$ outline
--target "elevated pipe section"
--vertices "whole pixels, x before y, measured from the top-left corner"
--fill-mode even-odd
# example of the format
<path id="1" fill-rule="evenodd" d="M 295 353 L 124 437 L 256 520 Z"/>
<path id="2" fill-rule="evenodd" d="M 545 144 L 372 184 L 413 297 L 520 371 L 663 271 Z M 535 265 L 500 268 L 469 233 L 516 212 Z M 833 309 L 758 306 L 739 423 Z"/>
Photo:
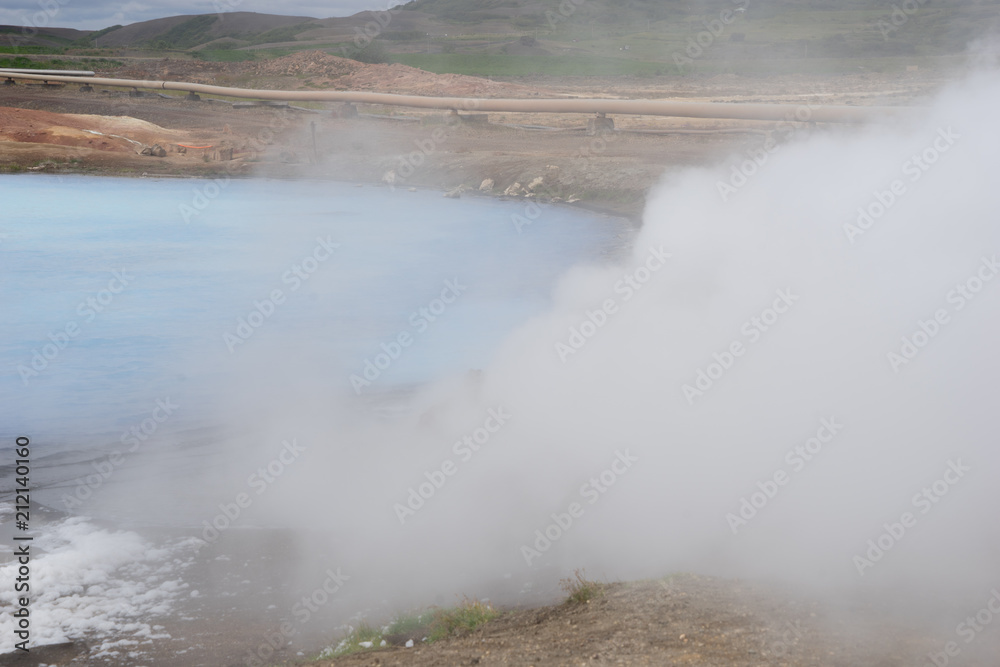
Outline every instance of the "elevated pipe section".
<path id="1" fill-rule="evenodd" d="M 289 91 L 244 89 L 183 82 L 102 78 L 87 78 L 88 84 L 155 90 L 173 90 L 204 94 L 263 100 L 341 102 L 388 105 L 416 108 L 477 112 L 609 114 L 745 120 L 838 123 L 857 123 L 894 120 L 913 112 L 911 107 L 865 107 L 829 105 L 691 102 L 658 100 L 584 99 L 509 99 L 436 97 L 348 91 Z M 80 82 L 78 77 L 40 75 L 21 73 L 3 73 L 10 78 L 63 82 Z"/>
<path id="2" fill-rule="evenodd" d="M 21 74 L 30 74 L 45 75 L 83 77 L 94 77 L 96 73 L 92 71 L 72 70 L 52 70 L 30 69 L 6 68 L 0 68 L 0 75 Z"/>

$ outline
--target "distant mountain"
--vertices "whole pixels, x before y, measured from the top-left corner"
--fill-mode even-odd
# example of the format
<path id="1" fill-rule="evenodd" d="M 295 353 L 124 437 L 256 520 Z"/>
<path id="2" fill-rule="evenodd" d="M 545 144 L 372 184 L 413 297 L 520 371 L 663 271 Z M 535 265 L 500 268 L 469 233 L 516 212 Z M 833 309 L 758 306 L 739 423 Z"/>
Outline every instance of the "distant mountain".
<path id="1" fill-rule="evenodd" d="M 12 49 L 22 46 L 34 46 L 60 48 L 70 44 L 76 40 L 85 37 L 92 32 L 65 28 L 35 28 L 20 26 L 0 25 L 0 47 L 6 47 Z"/>
<path id="2" fill-rule="evenodd" d="M 306 29 L 309 23 L 315 20 L 311 17 L 274 15 L 249 12 L 233 12 L 214 14 L 176 16 L 139 22 L 111 30 L 91 41 L 98 47 L 145 46 L 172 48 L 189 48 L 224 37 L 252 40 L 273 36 L 275 41 L 294 38 L 295 34 Z"/>
<path id="3" fill-rule="evenodd" d="M 963 53 L 975 38 L 1000 33 L 1000 0 L 674 0 L 412 0 L 391 10 L 362 12 L 348 17 L 320 18 L 236 12 L 168 17 L 95 31 L 44 29 L 25 40 L 22 28 L 0 25 L 0 47 L 6 40 L 34 47 L 145 49 L 160 52 L 191 51 L 204 58 L 234 60 L 277 55 L 303 49 L 319 49 L 365 60 L 393 60 L 441 71 L 500 76 L 539 71 L 541 59 L 550 61 L 552 73 L 566 70 L 555 61 L 576 60 L 575 71 L 657 73 L 681 70 L 678 59 L 689 58 L 694 70 L 702 73 L 805 70 L 832 71 L 911 66 L 915 59 Z M 612 60 L 611 66 L 601 69 L 595 59 Z"/>

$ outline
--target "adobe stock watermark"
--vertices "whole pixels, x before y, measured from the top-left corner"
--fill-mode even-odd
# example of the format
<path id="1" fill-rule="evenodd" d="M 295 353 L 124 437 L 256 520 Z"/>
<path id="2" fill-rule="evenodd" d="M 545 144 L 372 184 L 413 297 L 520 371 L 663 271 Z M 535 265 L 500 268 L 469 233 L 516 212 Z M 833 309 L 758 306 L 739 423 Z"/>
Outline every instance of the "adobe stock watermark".
<path id="1" fill-rule="evenodd" d="M 598 157 L 608 150 L 608 146 L 619 140 L 620 136 L 615 130 L 604 127 L 600 127 L 595 133 L 592 139 L 581 145 L 575 155 L 576 160 Z M 511 214 L 511 222 L 519 236 L 523 234 L 523 228 L 534 224 L 542 214 L 542 209 L 534 199 L 527 198 L 523 212 L 523 215 L 518 213 Z M 553 200 L 565 200 L 570 199 L 570 194 L 561 187 L 553 187 L 543 181 L 540 191 L 535 191 Z"/>
<path id="2" fill-rule="evenodd" d="M 783 468 L 778 468 L 770 477 L 756 484 L 758 490 L 741 498 L 736 512 L 727 513 L 724 518 L 735 536 L 739 529 L 746 526 L 772 500 L 776 497 L 782 487 L 788 484 L 794 474 L 802 471 L 808 462 L 814 459 L 822 451 L 824 446 L 832 442 L 843 426 L 835 416 L 821 419 L 815 436 L 807 439 L 805 443 L 796 445 L 786 453 L 784 460 L 791 468 L 791 474 Z"/>
<path id="3" fill-rule="evenodd" d="M 219 19 L 224 21 L 224 15 L 229 12 L 236 11 L 238 7 L 242 4 L 242 0 L 212 0 L 212 7 Z"/>
<path id="4" fill-rule="evenodd" d="M 82 332 L 81 324 L 74 320 L 70 320 L 61 329 L 48 334 L 49 342 L 43 345 L 40 350 L 36 348 L 32 349 L 32 357 L 28 365 L 21 364 L 16 368 L 24 386 L 28 386 L 31 378 L 38 377 Z M 76 312 L 86 323 L 91 323 L 112 304 L 116 297 L 135 279 L 124 268 L 119 271 L 110 271 L 112 276 L 106 287 L 87 297 L 77 305 Z"/>
<path id="5" fill-rule="evenodd" d="M 845 223 L 843 228 L 848 241 L 854 246 L 857 239 L 873 227 L 875 223 L 881 219 L 907 191 L 907 184 L 900 178 L 892 180 L 887 190 L 877 190 L 873 192 L 873 200 L 867 206 L 859 207 L 854 224 Z M 949 125 L 948 129 L 938 128 L 936 137 L 924 150 L 903 162 L 900 168 L 911 184 L 917 183 L 944 154 L 948 152 L 961 137 Z"/>
<path id="6" fill-rule="evenodd" d="M 246 485 L 258 496 L 264 493 L 306 449 L 304 445 L 298 445 L 296 438 L 284 440 L 277 456 L 265 465 L 259 468 L 247 478 Z M 246 492 L 239 492 L 231 502 L 218 504 L 220 512 L 210 520 L 204 520 L 201 536 L 206 543 L 213 543 L 232 525 L 236 522 L 245 510 L 253 504 L 254 497 Z"/>
<path id="7" fill-rule="evenodd" d="M 426 305 L 411 313 L 408 321 L 413 329 L 413 334 L 408 330 L 402 331 L 387 343 L 380 343 L 381 352 L 376 353 L 373 358 L 365 358 L 362 371 L 351 375 L 349 380 L 356 395 L 360 395 L 363 388 L 371 386 L 402 354 L 404 350 L 411 346 L 419 335 L 427 331 L 431 324 L 441 318 L 449 307 L 468 289 L 466 285 L 462 285 L 458 277 L 445 281 L 440 296 L 432 300 Z"/>
<path id="8" fill-rule="evenodd" d="M 447 480 L 458 472 L 460 466 L 449 457 L 432 470 L 423 472 L 426 479 L 415 487 L 409 487 L 405 503 L 394 503 L 392 508 L 402 526 L 406 520 L 416 514 L 446 484 Z M 511 417 L 502 405 L 495 408 L 490 408 L 482 425 L 455 442 L 452 447 L 452 453 L 460 459 L 462 463 L 468 463 L 481 448 L 486 445 Z"/>
<path id="9" fill-rule="evenodd" d="M 122 451 L 117 449 L 100 461 L 90 463 L 96 472 L 74 480 L 77 485 L 72 496 L 64 493 L 61 499 L 66 510 L 74 510 L 91 497 L 96 490 L 100 488 L 125 461 L 127 457 Z M 157 399 L 149 416 L 122 433 L 120 440 L 123 445 L 131 445 L 127 451 L 128 454 L 134 453 L 157 432 L 160 426 L 173 416 L 175 412 L 180 406 L 172 402 L 169 396 L 164 399 Z"/>
<path id="10" fill-rule="evenodd" d="M 453 131 L 460 127 L 462 122 L 461 117 L 455 109 L 455 113 L 446 115 L 444 122 L 447 128 L 439 126 L 434 127 L 424 139 L 414 139 L 413 143 L 417 150 L 398 157 L 398 164 L 395 171 L 390 172 L 391 176 L 387 176 L 384 180 L 389 186 L 391 190 L 395 190 L 396 185 L 403 185 L 407 179 L 414 175 L 426 162 L 449 138 L 449 131 Z M 473 111 L 479 108 L 479 100 L 467 98 L 462 101 L 462 109 L 466 111 Z"/>
<path id="11" fill-rule="evenodd" d="M 781 638 L 769 643 L 766 638 L 762 637 L 762 641 L 766 647 L 770 655 L 776 657 L 781 658 L 787 656 L 791 648 L 795 646 L 804 635 L 800 620 L 794 622 L 788 621 L 782 626 Z"/>
<path id="12" fill-rule="evenodd" d="M 902 27 L 909 22 L 910 18 L 918 12 L 921 7 L 929 2 L 929 0 L 904 0 L 899 4 L 893 4 L 891 13 L 887 16 L 880 18 L 872 25 L 880 31 L 885 41 Z"/>
<path id="13" fill-rule="evenodd" d="M 307 624 L 314 614 L 327 604 L 351 577 L 343 574 L 339 566 L 335 571 L 329 568 L 325 572 L 326 577 L 321 585 L 293 605 L 291 612 L 301 627 Z M 264 640 L 257 647 L 248 649 L 243 664 L 247 667 L 261 667 L 272 664 L 271 660 L 277 650 L 281 649 L 299 632 L 291 622 L 283 621 L 276 631 L 264 635 Z"/>
<path id="14" fill-rule="evenodd" d="M 994 619 L 1000 615 L 1000 590 L 995 588 L 990 591 L 990 596 L 982 608 L 977 611 L 974 615 L 970 615 L 956 626 L 955 633 L 963 640 L 966 645 L 970 644 L 993 623 Z M 960 655 L 962 650 L 957 641 L 947 641 L 940 651 L 928 652 L 927 657 L 929 661 L 927 667 L 932 663 L 936 667 L 947 667 L 952 659 Z"/>
<path id="15" fill-rule="evenodd" d="M 950 323 L 952 315 L 947 307 L 942 307 L 935 310 L 932 316 L 926 320 L 918 319 L 917 328 L 911 335 L 901 337 L 901 344 L 898 350 L 887 352 L 887 360 L 893 372 L 898 374 L 900 368 L 910 363 L 940 332 L 942 328 Z M 1000 271 L 1000 264 L 995 253 L 992 257 L 982 257 L 979 266 L 972 276 L 958 284 L 945 295 L 946 303 L 954 305 L 953 312 L 960 311 L 982 291 L 986 283 L 990 282 Z"/>
<path id="16" fill-rule="evenodd" d="M 875 539 L 867 540 L 867 551 L 853 557 L 852 561 L 860 575 L 864 576 L 865 570 L 872 567 L 905 536 L 906 532 L 916 526 L 919 516 L 908 511 L 901 514 L 898 522 L 882 524 L 884 531 Z M 972 468 L 963 465 L 960 458 L 947 461 L 947 467 L 941 477 L 922 489 L 911 498 L 912 507 L 920 510 L 920 515 L 927 515 L 933 508 Z"/>
<path id="17" fill-rule="evenodd" d="M 224 162 L 226 173 L 222 176 L 193 189 L 190 203 L 179 203 L 178 208 L 180 216 L 185 223 L 189 224 L 194 217 L 202 214 L 212 202 L 216 200 L 230 183 L 233 172 L 245 166 L 245 162 L 234 160 L 229 160 Z M 263 153 L 269 146 L 273 145 L 277 137 L 277 132 L 289 127 L 292 123 L 288 116 L 282 113 L 277 115 L 249 141 L 251 150 L 255 157 Z"/>
<path id="18" fill-rule="evenodd" d="M 401 6 L 389 7 L 381 11 L 374 11 L 374 20 L 368 21 L 361 27 L 354 26 L 354 34 L 353 42 L 356 47 L 360 49 L 366 48 L 375 39 L 379 37 L 386 28 L 390 25 L 392 18 L 402 10 Z M 341 47 L 341 52 L 344 56 L 347 51 L 346 47 Z"/>
<path id="19" fill-rule="evenodd" d="M 28 17 L 22 19 L 24 24 L 21 28 L 20 34 L 8 33 L 4 35 L 10 47 L 16 50 L 20 48 L 22 44 L 34 38 L 40 30 L 50 26 L 54 19 L 65 5 L 69 4 L 70 0 L 36 0 L 36 5 L 40 8 Z"/>
<path id="20" fill-rule="evenodd" d="M 542 210 L 538 203 L 530 199 L 525 205 L 522 215 L 518 213 L 511 214 L 511 220 L 518 235 L 521 235 L 523 227 L 532 225 L 542 215 Z"/>
<path id="21" fill-rule="evenodd" d="M 213 179 L 207 183 L 199 187 L 194 187 L 192 198 L 190 205 L 183 203 L 179 204 L 179 211 L 182 218 L 186 224 L 189 224 L 193 216 L 199 215 L 208 208 L 209 204 L 216 199 L 229 184 L 232 179 L 228 173 L 222 177 Z"/>
<path id="22" fill-rule="evenodd" d="M 689 405 L 693 405 L 697 397 L 701 397 L 714 386 L 735 363 L 736 359 L 744 355 L 749 344 L 755 343 L 779 320 L 782 315 L 786 314 L 800 297 L 791 293 L 790 288 L 776 290 L 776 297 L 770 306 L 763 309 L 759 316 L 752 317 L 741 325 L 738 331 L 749 339 L 746 344 L 740 339 L 734 340 L 721 352 L 712 353 L 713 360 L 703 369 L 697 369 L 693 384 L 685 384 L 680 388 Z"/>
<path id="23" fill-rule="evenodd" d="M 575 12 L 578 7 L 584 4 L 588 0 L 561 0 L 557 8 L 558 13 L 546 9 L 545 16 L 546 20 L 550 29 L 555 29 L 557 25 L 569 19 Z"/>
<path id="24" fill-rule="evenodd" d="M 565 342 L 559 340 L 554 345 L 556 353 L 564 365 L 570 356 L 581 350 L 607 323 L 610 317 L 619 312 L 619 304 L 614 297 L 609 297 L 593 310 L 585 310 L 585 318 L 577 324 L 568 328 L 569 335 Z M 613 293 L 622 295 L 621 305 L 630 301 L 652 278 L 655 273 L 665 266 L 671 254 L 664 251 L 663 246 L 657 248 L 649 246 L 649 254 L 645 261 L 631 272 L 626 274 L 613 285 Z"/>
<path id="25" fill-rule="evenodd" d="M 244 317 L 239 317 L 234 332 L 226 331 L 223 335 L 223 340 L 232 355 L 236 348 L 249 340 L 258 329 L 275 314 L 278 308 L 286 302 L 286 293 L 280 288 L 274 288 L 262 299 L 253 301 L 253 309 Z M 282 274 L 281 279 L 283 284 L 290 285 L 289 292 L 294 293 L 329 259 L 340 245 L 331 241 L 329 234 L 325 239 L 321 237 L 316 238 L 317 243 L 309 254 Z"/>
<path id="26" fill-rule="evenodd" d="M 728 202 L 730 197 L 748 184 L 751 180 L 783 145 L 801 131 L 801 126 L 794 123 L 807 123 L 812 120 L 813 112 L 822 106 L 817 104 L 802 104 L 785 114 L 784 118 L 775 125 L 774 133 L 768 133 L 760 147 L 745 151 L 746 156 L 740 163 L 731 165 L 729 179 L 716 181 L 716 189 L 723 203 Z"/>
<path id="27" fill-rule="evenodd" d="M 538 558 L 552 547 L 586 512 L 582 502 L 573 501 L 567 506 L 566 512 L 551 513 L 552 522 L 543 528 L 534 530 L 534 542 L 520 546 L 520 553 L 529 567 L 534 559 Z M 617 450 L 610 466 L 580 486 L 579 495 L 593 505 L 624 475 L 628 472 L 634 463 L 638 462 L 638 457 L 631 455 L 628 449 Z"/>
<path id="28" fill-rule="evenodd" d="M 708 20 L 703 19 L 702 24 L 705 29 L 699 32 L 693 37 L 689 38 L 683 52 L 674 50 L 672 57 L 679 74 L 684 74 L 684 66 L 693 64 L 695 60 L 701 58 L 723 34 L 728 26 L 745 14 L 746 10 L 749 6 L 749 0 L 733 0 L 736 9 L 727 8 L 720 11 L 719 17 Z"/>

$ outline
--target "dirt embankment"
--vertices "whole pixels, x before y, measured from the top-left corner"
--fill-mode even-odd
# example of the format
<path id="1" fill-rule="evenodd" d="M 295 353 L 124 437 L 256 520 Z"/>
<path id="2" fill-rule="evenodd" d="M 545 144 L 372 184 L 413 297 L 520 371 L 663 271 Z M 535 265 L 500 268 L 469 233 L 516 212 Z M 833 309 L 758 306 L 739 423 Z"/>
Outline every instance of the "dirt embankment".
<path id="1" fill-rule="evenodd" d="M 556 201 L 579 200 L 581 204 L 635 216 L 641 211 L 646 192 L 672 169 L 719 164 L 761 146 L 774 123 L 624 116 L 614 117 L 615 131 L 595 137 L 585 131 L 589 119 L 584 115 L 491 113 L 462 119 L 437 112 L 359 105 L 360 117 L 345 116 L 341 104 L 310 104 L 308 109 L 233 106 L 218 100 L 193 101 L 149 93 L 137 98 L 120 89 L 98 87 L 96 92 L 81 92 L 75 85 L 54 89 L 18 84 L 0 89 L 0 169 L 202 176 L 214 174 L 325 178 L 447 190 L 478 191 L 485 181 L 486 193 Z M 786 103 L 900 104 L 922 99 L 941 84 L 940 76 L 924 72 L 897 77 L 866 75 L 839 77 L 748 79 L 726 75 L 697 82 L 665 79 L 532 80 L 523 84 L 456 75 L 437 75 L 401 65 L 368 65 L 318 52 L 304 52 L 273 60 L 232 63 L 168 60 L 134 60 L 117 70 L 100 73 L 122 78 L 167 79 L 259 88 L 362 90 L 430 95 L 527 97 L 542 96 L 681 98 L 720 101 L 770 101 Z M 139 156 L 142 149 L 158 143 L 165 151 L 161 157 Z"/>
<path id="2" fill-rule="evenodd" d="M 362 116 L 346 119 L 328 111 L 311 112 L 285 108 L 235 109 L 227 103 L 151 97 L 131 98 L 124 92 L 84 93 L 73 89 L 47 90 L 17 86 L 0 89 L 0 116 L 6 123 L 0 131 L 0 170 L 69 171 L 125 175 L 158 174 L 198 176 L 217 174 L 323 178 L 385 184 L 397 188 L 422 187 L 478 193 L 485 180 L 489 194 L 562 201 L 576 199 L 587 205 L 630 215 L 639 213 L 645 193 L 668 168 L 717 161 L 757 134 L 679 134 L 662 136 L 616 133 L 603 137 L 587 136 L 583 118 L 551 119 L 577 125 L 558 131 L 530 129 L 500 124 L 518 120 L 509 115 L 490 116 L 491 123 L 464 121 L 443 113 L 388 116 L 361 108 Z M 167 151 L 164 157 L 139 156 L 142 147 L 158 144 Z"/>
<path id="3" fill-rule="evenodd" d="M 185 142 L 191 139 L 190 133 L 178 130 L 170 130 L 136 118 L 81 114 L 65 114 L 36 110 L 0 107 L 0 141 L 66 146 L 88 147 L 96 150 L 125 153 L 138 153 L 144 146 L 160 142 Z"/>
<path id="4" fill-rule="evenodd" d="M 390 92 L 419 95 L 477 97 L 531 97 L 539 94 L 539 88 L 506 82 L 499 82 L 477 77 L 453 74 L 437 74 L 400 64 L 367 64 L 317 51 L 304 51 L 275 59 L 226 63 L 215 63 L 172 59 L 135 61 L 127 65 L 101 74 L 119 78 L 184 81 L 197 83 L 294 90 L 345 90 Z"/>
<path id="5" fill-rule="evenodd" d="M 690 575 L 679 575 L 656 580 L 605 585 L 603 593 L 585 603 L 571 603 L 511 612 L 464 636 L 409 648 L 388 646 L 381 650 L 308 664 L 341 667 L 439 667 L 459 665 L 553 666 L 608 665 L 650 666 L 681 665 L 724 667 L 911 667 L 927 663 L 927 654 L 941 649 L 948 639 L 947 628 L 889 619 L 876 605 L 854 604 L 848 611 L 788 591 L 771 589 L 742 582 Z M 992 638 L 962 653 L 963 667 L 995 667 L 996 640 Z M 292 661 L 279 664 L 306 664 Z"/>
<path id="6" fill-rule="evenodd" d="M 952 620 L 963 614 L 920 616 L 924 604 L 886 606 L 883 600 L 843 597 L 836 604 L 800 590 L 681 573 L 660 579 L 597 585 L 597 593 L 588 601 L 509 610 L 478 628 L 430 643 L 422 641 L 428 626 L 386 636 L 387 646 L 334 658 L 315 658 L 325 644 L 313 642 L 312 647 L 285 644 L 267 652 L 266 662 L 249 663 L 255 649 L 262 656 L 261 641 L 276 629 L 262 620 L 256 625 L 224 618 L 168 621 L 176 639 L 159 643 L 142 657 L 143 664 L 172 666 L 261 664 L 303 667 L 454 667 L 460 665 L 523 667 L 637 666 L 746 667 L 917 667 L 946 664 L 955 667 L 996 667 L 1000 648 L 1000 636 L 986 624 L 972 640 L 958 641 Z M 0 665 L 67 667 L 87 664 L 88 646 L 79 642 L 33 649 L 30 654 L 0 656 Z M 102 664 L 133 667 L 135 658 L 106 658 Z M 340 637 L 330 633 L 324 640 L 336 644 Z M 951 642 L 952 657 L 942 653 Z"/>

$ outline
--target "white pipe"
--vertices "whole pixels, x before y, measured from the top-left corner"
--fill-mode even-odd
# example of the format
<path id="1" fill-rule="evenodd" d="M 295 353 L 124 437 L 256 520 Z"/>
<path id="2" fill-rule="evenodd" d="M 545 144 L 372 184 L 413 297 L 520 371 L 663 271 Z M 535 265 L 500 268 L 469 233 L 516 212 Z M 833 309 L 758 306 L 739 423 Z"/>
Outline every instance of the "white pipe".
<path id="1" fill-rule="evenodd" d="M 84 77 L 91 77 L 95 76 L 95 72 L 91 71 L 73 70 L 50 70 L 28 69 L 6 68 L 0 68 L 0 75 L 16 73 L 17 74 L 59 75 L 65 76 Z"/>

